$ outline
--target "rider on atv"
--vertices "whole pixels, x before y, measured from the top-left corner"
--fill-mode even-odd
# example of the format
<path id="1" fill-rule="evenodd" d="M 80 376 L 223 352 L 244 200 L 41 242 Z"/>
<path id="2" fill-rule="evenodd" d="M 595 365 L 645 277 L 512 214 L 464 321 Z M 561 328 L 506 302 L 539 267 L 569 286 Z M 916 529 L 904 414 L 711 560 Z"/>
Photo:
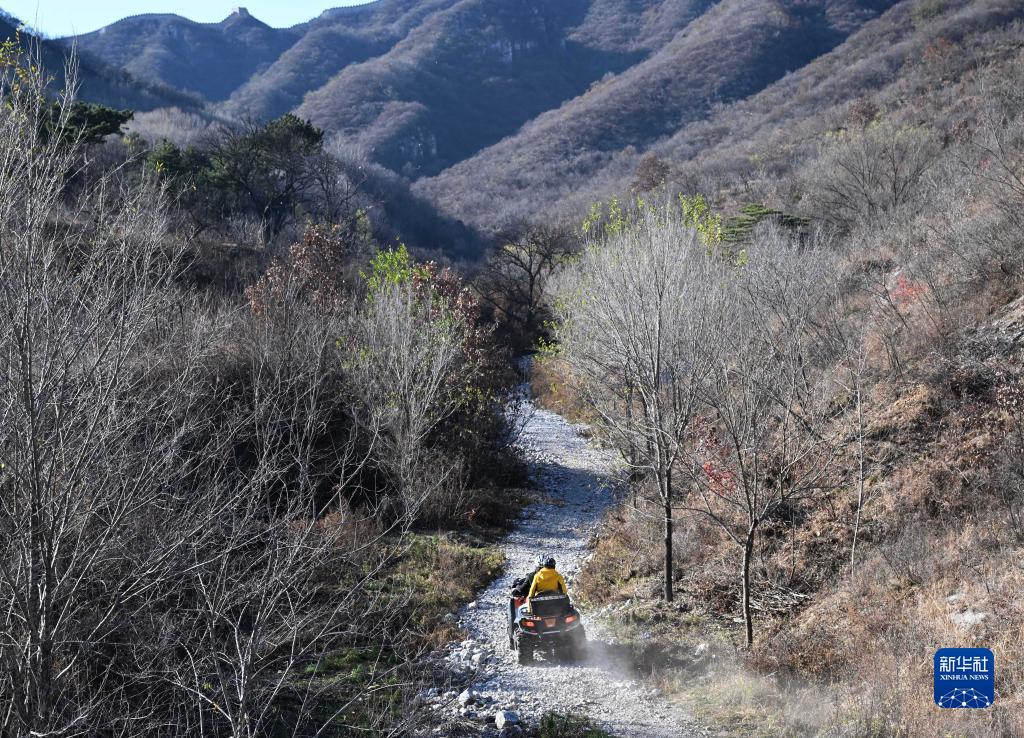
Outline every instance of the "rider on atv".
<path id="1" fill-rule="evenodd" d="M 532 598 L 537 594 L 544 592 L 559 592 L 564 595 L 568 595 L 567 588 L 564 578 L 556 569 L 556 563 L 554 557 L 548 557 L 544 562 L 543 567 L 535 573 L 533 580 L 526 598 Z"/>
<path id="2" fill-rule="evenodd" d="M 532 586 L 534 579 L 543 567 L 545 562 L 545 557 L 541 556 L 537 560 L 535 569 L 523 577 L 516 579 L 513 583 L 509 600 L 508 613 L 508 621 L 510 626 L 515 621 L 517 605 L 517 600 L 521 601 L 527 597 Z M 512 645 L 510 633 L 510 646 Z"/>
<path id="3" fill-rule="evenodd" d="M 508 618 L 510 626 L 516 620 L 517 602 L 529 598 L 540 592 L 549 591 L 559 591 L 564 594 L 568 594 L 565 581 L 561 574 L 556 571 L 554 558 L 541 556 L 537 560 L 536 568 L 527 575 L 514 581 L 509 601 Z M 510 647 L 513 646 L 510 627 Z"/>
<path id="4" fill-rule="evenodd" d="M 585 630 L 579 613 L 569 599 L 565 580 L 555 567 L 554 558 L 548 557 L 539 561 L 538 569 L 527 577 L 514 581 L 510 602 L 508 627 L 510 648 L 517 652 L 519 665 L 529 665 L 538 654 L 547 659 L 560 661 L 566 659 L 577 661 L 585 658 L 587 643 Z"/>

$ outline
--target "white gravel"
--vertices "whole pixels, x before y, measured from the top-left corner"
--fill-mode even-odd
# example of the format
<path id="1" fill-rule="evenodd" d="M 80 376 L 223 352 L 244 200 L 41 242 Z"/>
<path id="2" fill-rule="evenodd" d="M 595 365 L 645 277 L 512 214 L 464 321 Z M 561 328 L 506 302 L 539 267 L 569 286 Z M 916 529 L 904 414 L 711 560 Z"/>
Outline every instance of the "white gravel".
<path id="1" fill-rule="evenodd" d="M 453 645 L 445 656 L 454 671 L 472 675 L 472 689 L 480 694 L 475 703 L 492 710 L 514 710 L 529 721 L 550 710 L 585 714 L 614 735 L 626 738 L 684 738 L 704 734 L 692 717 L 634 679 L 626 664 L 617 663 L 609 648 L 602 644 L 600 624 L 583 612 L 590 642 L 590 656 L 583 664 L 556 664 L 540 661 L 531 666 L 519 666 L 507 644 L 506 621 L 507 594 L 514 579 L 532 570 L 537 555 L 553 554 L 572 591 L 573 578 L 581 568 L 589 540 L 600 517 L 613 500 L 605 479 L 615 463 L 613 453 L 592 446 L 578 430 L 559 415 L 525 405 L 524 425 L 519 442 L 529 460 L 540 500 L 526 508 L 515 530 L 503 542 L 507 563 L 506 571 L 481 594 L 478 600 L 458 613 L 458 622 L 468 635 L 467 640 Z"/>

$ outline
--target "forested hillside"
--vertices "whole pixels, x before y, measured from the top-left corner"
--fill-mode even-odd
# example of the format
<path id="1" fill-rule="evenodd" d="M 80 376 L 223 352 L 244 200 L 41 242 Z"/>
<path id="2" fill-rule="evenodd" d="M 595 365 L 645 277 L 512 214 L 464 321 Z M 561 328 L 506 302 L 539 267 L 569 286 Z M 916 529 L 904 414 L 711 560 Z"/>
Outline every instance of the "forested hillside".
<path id="1" fill-rule="evenodd" d="M 539 205 L 551 215 L 585 209 L 595 200 L 625 194 L 643 157 L 653 155 L 673 162 L 680 170 L 676 176 L 694 190 L 725 189 L 733 181 L 756 181 L 763 172 L 775 173 L 795 166 L 830 126 L 838 125 L 846 107 L 861 99 L 919 94 L 949 71 L 968 69 L 1001 52 L 1008 22 L 1024 17 L 1024 9 L 1015 2 L 952 2 L 940 4 L 932 14 L 922 14 L 917 2 L 905 1 L 864 25 L 838 47 L 803 66 L 791 63 L 776 67 L 780 80 L 731 101 L 702 90 L 718 90 L 719 80 L 735 74 L 736 84 L 746 84 L 748 65 L 736 61 L 738 54 L 757 54 L 748 37 L 783 42 L 765 30 L 773 24 L 794 22 L 783 13 L 766 17 L 758 4 L 734 4 L 729 22 L 714 26 L 722 37 L 703 48 L 704 35 L 683 38 L 677 54 L 701 54 L 687 61 L 686 56 L 667 56 L 669 49 L 556 111 L 541 117 L 513 136 L 437 176 L 417 183 L 415 189 L 458 218 L 486 220 L 493 217 L 493 203 L 501 203 L 507 217 L 520 217 Z M 940 59 L 926 52 L 932 44 L 951 44 Z M 663 91 L 678 83 L 678 93 L 666 99 Z M 717 47 L 741 50 L 722 55 L 710 51 Z M 843 14 L 845 29 L 852 24 L 851 16 Z M 710 67 L 700 60 L 712 58 Z"/>
<path id="2" fill-rule="evenodd" d="M 540 0 L 512 4 L 498 0 L 381 0 L 356 8 L 336 9 L 290 29 L 270 29 L 244 11 L 217 24 L 198 24 L 176 16 L 131 17 L 76 40 L 81 48 L 139 77 L 202 94 L 217 115 L 265 121 L 292 112 L 311 121 L 343 145 L 410 180 L 439 175 L 418 191 L 455 216 L 491 230 L 499 207 L 511 206 L 510 218 L 524 215 L 541 187 L 554 197 L 586 188 L 610 166 L 630 166 L 635 156 L 690 123 L 706 119 L 718 106 L 746 98 L 830 50 L 894 3 L 876 0 L 827 0 L 763 3 L 746 0 Z"/>
<path id="3" fill-rule="evenodd" d="M 81 97 L 90 101 L 121 109 L 152 109 L 170 106 L 193 108 L 200 106 L 202 101 L 175 88 L 157 81 L 137 79 L 116 65 L 109 64 L 98 57 L 86 52 L 77 54 L 75 78 Z M 24 49 L 32 48 L 59 83 L 63 81 L 68 55 L 66 46 L 58 42 L 38 39 L 29 30 L 22 30 L 20 21 L 0 11 L 0 39 L 17 41 Z"/>
<path id="4" fill-rule="evenodd" d="M 272 63 L 301 36 L 297 29 L 272 29 L 241 8 L 218 24 L 199 24 L 174 15 L 139 15 L 77 38 L 75 42 L 79 48 L 127 71 L 137 78 L 163 84 L 201 96 L 205 101 L 219 101 L 224 99 L 256 73 Z"/>
<path id="5" fill-rule="evenodd" d="M 715 4 L 647 59 L 534 120 L 506 140 L 418 185 L 418 189 L 461 218 L 494 217 L 492 202 L 500 202 L 518 215 L 540 201 L 555 211 L 561 199 L 581 189 L 593 198 L 596 183 L 605 180 L 609 168 L 619 173 L 636 165 L 638 154 L 693 122 L 706 120 L 728 103 L 747 98 L 840 44 L 847 35 L 890 3 L 756 3 L 743 0 L 729 0 Z"/>

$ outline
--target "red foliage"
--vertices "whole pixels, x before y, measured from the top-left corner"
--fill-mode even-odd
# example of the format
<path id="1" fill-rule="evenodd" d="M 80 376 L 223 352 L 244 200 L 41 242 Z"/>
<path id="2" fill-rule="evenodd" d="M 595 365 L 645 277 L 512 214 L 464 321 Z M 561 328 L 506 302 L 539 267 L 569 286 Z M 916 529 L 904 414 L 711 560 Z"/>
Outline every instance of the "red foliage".
<path id="1" fill-rule="evenodd" d="M 465 286 L 462 277 L 450 268 L 440 268 L 434 261 L 418 264 L 413 271 L 413 282 L 419 297 L 430 306 L 432 320 L 447 316 L 455 319 L 461 327 L 463 338 L 463 349 L 468 359 L 478 366 L 486 366 L 493 357 L 491 339 L 492 329 L 481 324 L 482 304 L 480 298 L 469 288 Z"/>
<path id="2" fill-rule="evenodd" d="M 696 452 L 701 461 L 701 468 L 706 479 L 708 488 L 711 493 L 720 497 L 730 497 L 737 489 L 736 475 L 730 468 L 729 449 L 722 441 L 712 423 L 707 418 L 699 417 L 693 421 L 693 430 L 696 441 Z"/>
<path id="3" fill-rule="evenodd" d="M 906 308 L 912 304 L 920 297 L 928 291 L 928 285 L 922 282 L 912 282 L 906 275 L 902 274 L 897 277 L 896 287 L 891 292 L 892 297 L 899 307 Z"/>
<path id="4" fill-rule="evenodd" d="M 344 266 L 345 248 L 339 227 L 311 225 L 305 229 L 302 241 L 292 245 L 285 259 L 276 259 L 258 281 L 246 289 L 245 293 L 254 314 L 261 315 L 272 307 L 282 305 L 291 290 L 294 297 L 307 299 L 314 305 L 329 309 L 338 309 L 344 302 Z"/>

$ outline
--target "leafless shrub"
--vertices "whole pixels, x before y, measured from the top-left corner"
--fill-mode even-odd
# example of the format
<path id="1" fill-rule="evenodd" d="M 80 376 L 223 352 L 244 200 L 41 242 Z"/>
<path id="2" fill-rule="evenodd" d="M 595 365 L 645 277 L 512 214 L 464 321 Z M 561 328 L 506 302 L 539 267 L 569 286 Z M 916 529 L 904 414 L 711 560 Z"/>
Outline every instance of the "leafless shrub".
<path id="1" fill-rule="evenodd" d="M 1024 138 L 1024 95 L 1015 83 L 1022 71 L 1022 64 L 1017 64 L 995 81 L 989 80 L 985 92 L 987 100 L 978 129 L 970 144 L 977 154 L 975 174 L 985 193 L 990 196 L 1018 237 L 1024 235 Z"/>
<path id="2" fill-rule="evenodd" d="M 199 114 L 172 107 L 137 113 L 126 129 L 152 143 L 158 143 L 164 139 L 182 147 L 201 145 L 211 134 L 211 121 Z"/>
<path id="3" fill-rule="evenodd" d="M 182 248 L 167 237 L 161 193 L 145 180 L 131 187 L 107 176 L 67 201 L 60 186 L 78 158 L 77 143 L 66 136 L 70 97 L 59 98 L 56 133 L 45 138 L 38 118 L 47 92 L 38 66 L 6 58 L 0 82 L 6 97 L 0 117 L 0 526 L 0 733 L 7 735 L 122 735 L 146 733 L 260 736 L 283 720 L 298 734 L 340 718 L 357 695 L 335 696 L 323 715 L 321 667 L 326 650 L 352 636 L 356 610 L 378 611 L 372 622 L 387 623 L 390 616 L 361 586 L 384 565 L 375 536 L 353 537 L 358 521 L 339 501 L 335 518 L 323 521 L 318 514 L 363 467 L 367 445 L 325 432 L 336 409 L 339 360 L 332 317 L 308 312 L 229 322 L 236 335 L 193 317 L 201 312 L 196 298 L 175 288 Z M 241 336 L 246 339 L 227 373 L 213 373 L 213 357 Z"/>
<path id="4" fill-rule="evenodd" d="M 465 399 L 460 378 L 473 374 L 463 351 L 466 327 L 449 307 L 423 291 L 422 285 L 411 280 L 398 284 L 387 283 L 374 293 L 354 320 L 350 330 L 352 357 L 349 369 L 362 407 L 356 412 L 368 435 L 378 440 L 378 457 L 391 476 L 397 494 L 396 509 L 402 514 L 416 515 L 423 504 L 436 494 L 445 494 L 451 477 L 456 471 L 454 462 L 431 454 L 429 442 L 433 433 L 462 406 Z"/>
<path id="5" fill-rule="evenodd" d="M 875 124 L 860 132 L 842 131 L 831 135 L 814 167 L 808 192 L 814 204 L 816 216 L 824 221 L 845 227 L 858 223 L 876 223 L 884 216 L 908 205 L 917 196 L 921 178 L 934 163 L 940 151 L 936 136 L 925 129 L 902 127 L 887 122 Z"/>
<path id="6" fill-rule="evenodd" d="M 651 479 L 664 516 L 664 597 L 673 600 L 673 569 L 674 511 L 680 499 L 679 480 L 674 468 L 682 461 L 701 386 L 712 366 L 714 345 L 720 334 L 723 291 L 718 288 L 725 275 L 725 265 L 707 249 L 697 233 L 674 218 L 666 221 L 656 214 L 646 213 L 637 224 L 587 248 L 576 270 L 566 275 L 559 290 L 560 350 L 580 384 L 577 390 L 600 420 L 609 437 L 622 451 L 634 476 Z"/>

